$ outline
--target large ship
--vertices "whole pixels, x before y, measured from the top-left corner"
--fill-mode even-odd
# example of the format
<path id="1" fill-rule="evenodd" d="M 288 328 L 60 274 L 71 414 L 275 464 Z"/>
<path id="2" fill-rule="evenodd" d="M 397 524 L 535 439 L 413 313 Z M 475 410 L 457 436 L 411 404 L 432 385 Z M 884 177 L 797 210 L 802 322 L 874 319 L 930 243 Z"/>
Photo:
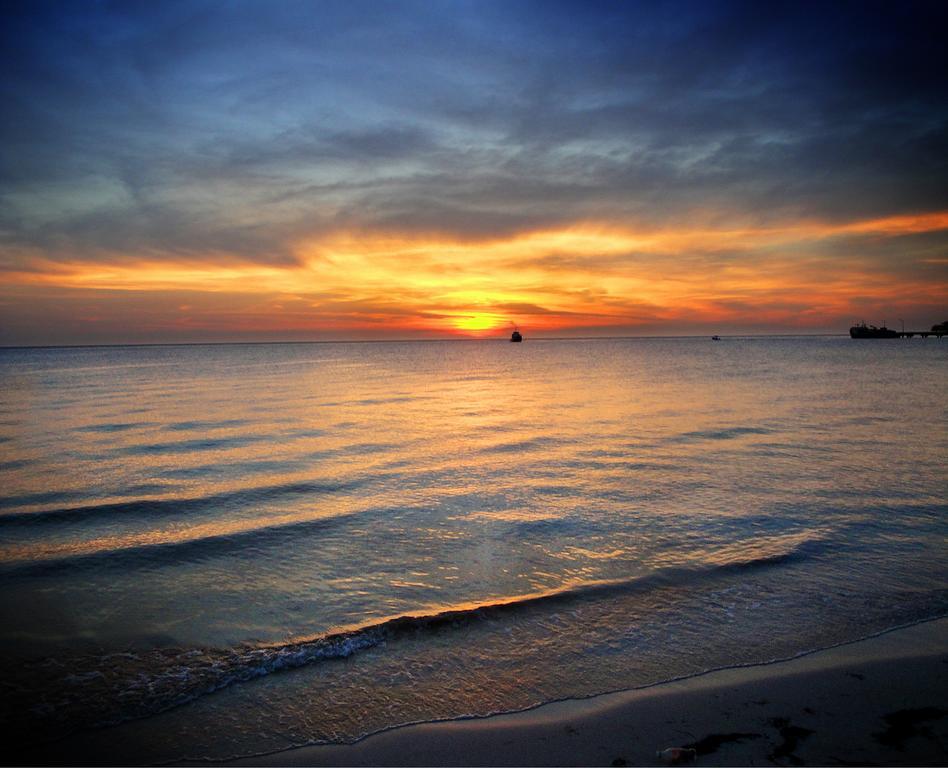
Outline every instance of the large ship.
<path id="1" fill-rule="evenodd" d="M 897 331 L 887 328 L 884 324 L 881 328 L 873 325 L 867 325 L 865 321 L 850 328 L 850 336 L 854 339 L 898 338 L 902 335 Z"/>

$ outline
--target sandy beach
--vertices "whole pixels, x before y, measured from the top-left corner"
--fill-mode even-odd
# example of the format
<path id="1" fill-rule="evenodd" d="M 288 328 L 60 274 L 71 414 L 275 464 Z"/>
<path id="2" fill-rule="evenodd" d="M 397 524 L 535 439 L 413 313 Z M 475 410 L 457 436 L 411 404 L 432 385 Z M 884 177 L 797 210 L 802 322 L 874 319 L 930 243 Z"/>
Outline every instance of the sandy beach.
<path id="1" fill-rule="evenodd" d="M 948 618 L 896 630 L 868 639 L 773 664 L 717 671 L 644 689 L 614 693 L 584 700 L 557 702 L 528 711 L 486 718 L 412 725 L 377 734 L 352 745 L 313 746 L 235 762 L 241 765 L 612 765 L 661 765 L 657 752 L 670 747 L 694 748 L 697 765 L 948 765 Z"/>
<path id="2" fill-rule="evenodd" d="M 530 710 L 481 718 L 415 724 L 384 731 L 347 745 L 316 745 L 230 761 L 231 765 L 343 766 L 662 765 L 657 752 L 675 746 L 694 750 L 693 765 L 948 765 L 948 617 L 886 632 L 880 635 L 781 662 L 723 670 L 645 688 L 547 704 Z M 7 753 L 6 764 L 124 765 L 147 764 L 156 744 L 174 741 L 176 735 L 141 720 L 79 734 L 56 743 Z M 182 764 L 208 765 L 208 760 Z"/>

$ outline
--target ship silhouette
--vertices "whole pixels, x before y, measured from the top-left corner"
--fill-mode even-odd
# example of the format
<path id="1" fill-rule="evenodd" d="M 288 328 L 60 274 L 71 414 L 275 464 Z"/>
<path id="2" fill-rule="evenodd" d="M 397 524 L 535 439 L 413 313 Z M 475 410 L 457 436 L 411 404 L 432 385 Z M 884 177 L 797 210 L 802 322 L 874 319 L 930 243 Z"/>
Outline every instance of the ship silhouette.
<path id="1" fill-rule="evenodd" d="M 897 338 L 901 335 L 899 332 L 888 328 L 883 324 L 882 328 L 872 325 L 867 325 L 864 321 L 850 328 L 850 336 L 854 339 L 860 339 Z"/>

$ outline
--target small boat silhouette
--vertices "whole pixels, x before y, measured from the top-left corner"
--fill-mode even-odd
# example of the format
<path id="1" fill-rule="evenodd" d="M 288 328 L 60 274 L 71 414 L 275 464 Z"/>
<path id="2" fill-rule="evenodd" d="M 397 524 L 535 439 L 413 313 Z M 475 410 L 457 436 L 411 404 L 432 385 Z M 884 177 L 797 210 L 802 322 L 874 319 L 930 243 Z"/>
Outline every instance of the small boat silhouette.
<path id="1" fill-rule="evenodd" d="M 522 342 L 523 338 L 521 334 L 517 328 L 511 334 L 510 342 Z"/>
<path id="2" fill-rule="evenodd" d="M 721 337 L 717 335 L 713 335 L 711 338 L 715 341 L 720 341 L 721 339 Z"/>

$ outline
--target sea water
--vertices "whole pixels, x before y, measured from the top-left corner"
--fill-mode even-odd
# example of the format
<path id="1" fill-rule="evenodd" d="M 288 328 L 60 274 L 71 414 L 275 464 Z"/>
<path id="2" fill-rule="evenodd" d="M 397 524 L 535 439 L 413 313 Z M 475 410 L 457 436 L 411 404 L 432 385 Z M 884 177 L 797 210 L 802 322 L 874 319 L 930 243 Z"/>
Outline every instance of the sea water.
<path id="1" fill-rule="evenodd" d="M 0 350 L 0 643 L 4 689 L 0 718 L 32 746 L 92 734 L 107 744 L 133 733 L 137 759 L 154 761 L 256 754 L 308 743 L 349 741 L 398 724 L 523 709 L 543 702 L 641 686 L 725 666 L 784 658 L 948 613 L 946 374 L 948 343 L 934 339 L 856 341 L 828 338 L 630 339 L 218 345 Z"/>

